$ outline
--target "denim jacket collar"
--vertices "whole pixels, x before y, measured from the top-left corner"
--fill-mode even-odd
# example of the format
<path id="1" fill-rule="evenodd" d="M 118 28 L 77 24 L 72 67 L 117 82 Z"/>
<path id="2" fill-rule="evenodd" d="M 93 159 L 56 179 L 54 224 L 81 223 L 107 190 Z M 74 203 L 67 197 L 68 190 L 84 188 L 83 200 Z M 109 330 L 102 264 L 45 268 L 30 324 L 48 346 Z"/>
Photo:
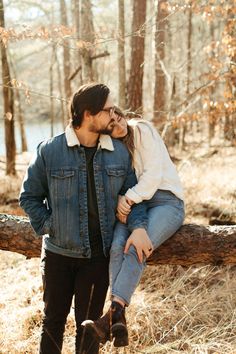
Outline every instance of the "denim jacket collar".
<path id="1" fill-rule="evenodd" d="M 67 144 L 70 147 L 77 145 L 80 146 L 80 143 L 78 138 L 72 126 L 70 125 L 68 125 L 65 130 L 65 133 Z M 106 149 L 112 151 L 114 151 L 114 148 L 112 140 L 110 136 L 108 135 L 101 134 L 99 138 L 99 141 L 98 148 L 101 147 L 102 149 Z"/>

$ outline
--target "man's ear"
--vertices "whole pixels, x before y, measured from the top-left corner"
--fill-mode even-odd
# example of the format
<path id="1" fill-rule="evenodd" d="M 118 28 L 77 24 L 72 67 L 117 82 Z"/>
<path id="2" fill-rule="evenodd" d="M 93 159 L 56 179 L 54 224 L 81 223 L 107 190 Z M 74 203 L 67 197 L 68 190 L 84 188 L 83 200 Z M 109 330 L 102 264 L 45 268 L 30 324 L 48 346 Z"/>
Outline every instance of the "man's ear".
<path id="1" fill-rule="evenodd" d="M 90 111 L 86 110 L 84 112 L 84 117 L 83 117 L 85 122 L 86 120 L 87 122 L 91 119 L 91 115 Z"/>

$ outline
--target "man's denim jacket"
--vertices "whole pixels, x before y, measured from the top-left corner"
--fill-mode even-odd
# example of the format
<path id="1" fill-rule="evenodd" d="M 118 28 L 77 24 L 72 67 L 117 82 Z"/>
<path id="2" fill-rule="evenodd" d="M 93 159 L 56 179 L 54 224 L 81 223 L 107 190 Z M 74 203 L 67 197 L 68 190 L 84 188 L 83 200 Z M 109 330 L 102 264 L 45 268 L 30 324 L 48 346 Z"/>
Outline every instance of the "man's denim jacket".
<path id="1" fill-rule="evenodd" d="M 44 235 L 44 247 L 52 252 L 68 256 L 90 258 L 91 254 L 88 230 L 87 199 L 87 178 L 86 161 L 84 149 L 80 144 L 73 128 L 68 126 L 66 132 L 40 144 L 37 149 L 37 154 L 31 163 L 24 179 L 20 196 L 20 205 L 29 216 L 32 227 L 38 235 Z M 95 184 L 104 254 L 108 255 L 112 240 L 115 221 L 118 194 L 124 194 L 131 187 L 137 183 L 135 174 L 131 167 L 130 155 L 123 143 L 106 135 L 101 135 L 98 147 L 93 160 Z M 128 218 L 128 227 L 131 232 L 138 227 L 146 229 L 147 225 L 146 205 L 142 203 L 134 206 Z"/>

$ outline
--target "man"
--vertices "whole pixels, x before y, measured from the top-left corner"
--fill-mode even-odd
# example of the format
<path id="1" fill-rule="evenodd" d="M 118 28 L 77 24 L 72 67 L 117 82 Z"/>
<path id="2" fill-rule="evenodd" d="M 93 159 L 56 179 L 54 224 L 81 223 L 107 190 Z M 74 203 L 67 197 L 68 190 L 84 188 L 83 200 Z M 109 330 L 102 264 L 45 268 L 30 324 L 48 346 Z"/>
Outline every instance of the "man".
<path id="1" fill-rule="evenodd" d="M 74 95 L 71 104 L 71 120 L 64 133 L 40 144 L 37 149 L 37 154 L 29 167 L 24 180 L 20 197 L 20 204 L 29 216 L 31 224 L 38 235 L 43 235 L 42 262 L 45 307 L 40 345 L 40 354 L 47 354 L 60 353 L 62 348 L 64 328 L 71 305 L 73 294 L 75 303 L 76 337 L 76 353 L 84 353 L 93 354 L 98 353 L 99 344 L 90 338 L 80 324 L 86 319 L 96 320 L 101 316 L 108 286 L 108 259 L 114 225 L 118 194 L 123 194 L 136 183 L 136 178 L 131 166 L 130 159 L 127 149 L 120 141 L 111 139 L 109 135 L 112 131 L 114 126 L 114 106 L 107 86 L 100 84 L 83 85 Z M 128 219 L 128 225 L 131 232 L 139 237 L 145 231 L 147 223 L 144 205 L 137 204 L 132 210 Z M 117 318 L 124 317 L 124 310 L 118 309 Z"/>

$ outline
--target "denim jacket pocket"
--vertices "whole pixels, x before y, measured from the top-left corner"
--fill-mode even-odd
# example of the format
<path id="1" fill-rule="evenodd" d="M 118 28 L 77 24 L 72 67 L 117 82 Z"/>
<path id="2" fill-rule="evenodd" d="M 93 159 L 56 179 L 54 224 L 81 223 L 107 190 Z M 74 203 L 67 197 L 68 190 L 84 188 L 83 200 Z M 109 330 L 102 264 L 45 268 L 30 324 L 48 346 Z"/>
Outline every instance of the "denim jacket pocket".
<path id="1" fill-rule="evenodd" d="M 50 174 L 51 179 L 52 191 L 54 195 L 55 199 L 60 198 L 68 198 L 72 195 L 73 189 L 73 182 L 75 174 L 75 170 L 69 169 L 64 169 L 62 168 L 58 170 L 52 170 Z"/>
<path id="2" fill-rule="evenodd" d="M 106 167 L 106 171 L 108 178 L 110 190 L 111 194 L 115 200 L 117 199 L 117 195 L 122 187 L 125 179 L 126 177 L 126 173 L 127 173 L 125 169 L 121 167 L 117 166 L 112 166 L 110 167 Z"/>
<path id="3" fill-rule="evenodd" d="M 61 170 L 57 170 L 51 171 L 51 176 L 56 178 L 63 179 L 74 176 L 75 172 L 74 170 L 70 170 L 60 169 Z"/>

